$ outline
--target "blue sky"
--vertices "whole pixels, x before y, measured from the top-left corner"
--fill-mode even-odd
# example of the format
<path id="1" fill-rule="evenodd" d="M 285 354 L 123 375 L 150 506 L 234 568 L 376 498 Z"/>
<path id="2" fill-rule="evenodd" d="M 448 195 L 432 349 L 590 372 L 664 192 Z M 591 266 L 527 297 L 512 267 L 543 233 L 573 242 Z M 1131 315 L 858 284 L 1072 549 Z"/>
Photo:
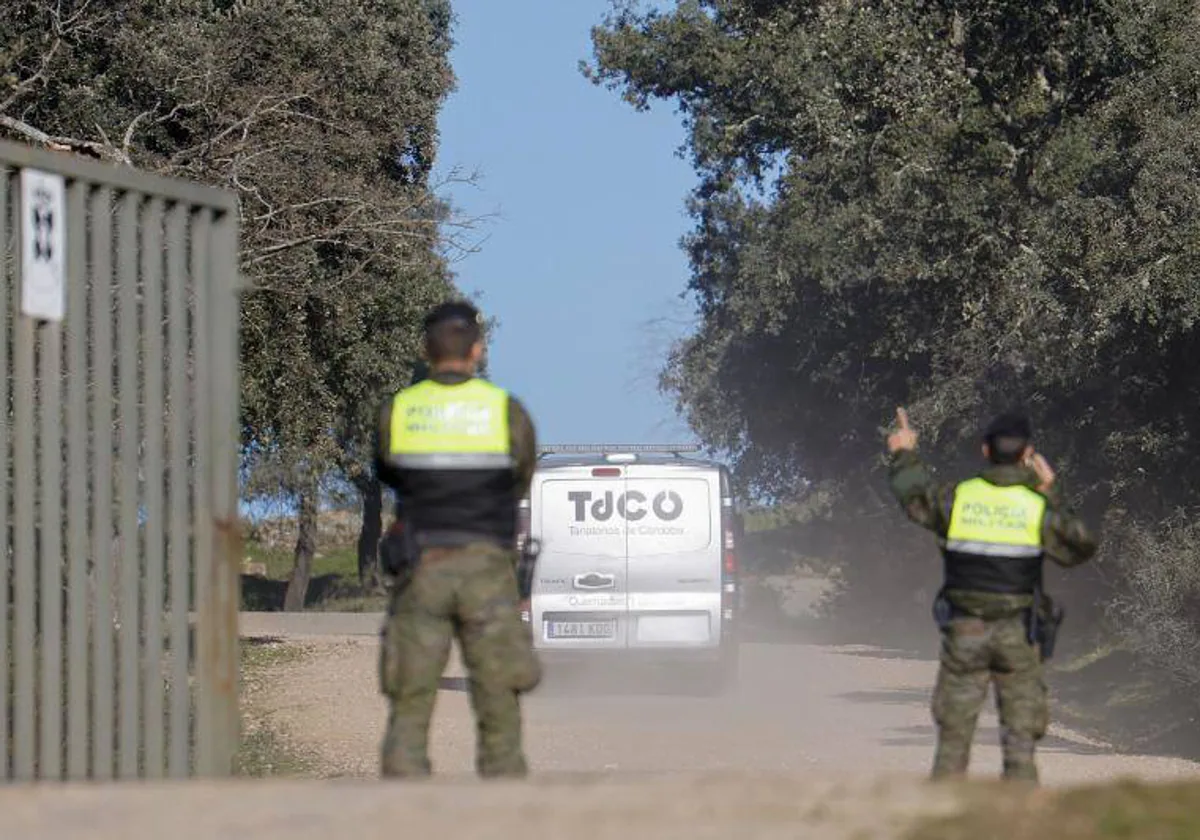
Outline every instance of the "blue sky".
<path id="1" fill-rule="evenodd" d="M 578 61 L 592 57 L 589 32 L 609 7 L 609 0 L 453 0 L 457 21 L 452 61 L 459 85 L 442 110 L 437 174 L 444 178 L 455 170 L 478 173 L 476 186 L 448 185 L 443 191 L 464 217 L 490 216 L 466 237 L 479 248 L 455 263 L 459 286 L 502 323 L 489 349 L 490 378 L 519 396 L 533 414 L 541 442 L 671 442 L 693 439 L 668 400 L 657 393 L 655 378 L 672 339 L 686 332 L 692 317 L 691 303 L 680 299 L 689 271 L 678 241 L 691 227 L 683 203 L 696 178 L 688 163 L 674 154 L 684 137 L 680 118 L 666 103 L 640 114 L 613 92 L 590 84 L 578 70 Z"/>

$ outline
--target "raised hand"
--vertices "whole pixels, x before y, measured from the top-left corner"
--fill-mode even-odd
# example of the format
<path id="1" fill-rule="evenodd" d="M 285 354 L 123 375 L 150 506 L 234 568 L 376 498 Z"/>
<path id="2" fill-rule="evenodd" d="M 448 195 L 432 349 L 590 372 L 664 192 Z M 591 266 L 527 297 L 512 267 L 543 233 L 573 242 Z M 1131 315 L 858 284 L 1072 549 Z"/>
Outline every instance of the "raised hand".
<path id="1" fill-rule="evenodd" d="M 916 431 L 911 427 L 907 413 L 903 407 L 898 407 L 896 413 L 896 419 L 897 429 L 888 435 L 887 442 L 888 451 L 893 454 L 900 451 L 911 451 L 917 449 L 918 437 Z"/>
<path id="2" fill-rule="evenodd" d="M 1039 480 L 1038 490 L 1044 493 L 1049 491 L 1053 485 L 1056 479 L 1056 474 L 1045 457 L 1035 451 L 1030 454 L 1027 462 L 1028 466 L 1035 472 Z"/>

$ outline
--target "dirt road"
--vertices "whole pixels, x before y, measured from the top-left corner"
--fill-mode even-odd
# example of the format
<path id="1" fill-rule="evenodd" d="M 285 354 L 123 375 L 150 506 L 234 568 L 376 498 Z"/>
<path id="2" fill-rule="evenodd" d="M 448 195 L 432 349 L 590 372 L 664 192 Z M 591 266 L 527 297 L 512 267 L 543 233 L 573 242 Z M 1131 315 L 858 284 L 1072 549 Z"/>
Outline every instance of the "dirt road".
<path id="1" fill-rule="evenodd" d="M 931 757 L 934 736 L 927 708 L 936 663 L 888 656 L 872 649 L 790 645 L 745 644 L 738 687 L 728 697 L 706 698 L 672 693 L 669 678 L 639 683 L 635 689 L 591 678 L 587 686 L 565 686 L 551 670 L 549 684 L 528 697 L 524 706 L 529 759 L 538 775 L 583 774 L 611 775 L 727 772 L 832 774 L 838 776 L 887 773 L 924 775 Z M 342 634 L 295 638 L 309 653 L 277 669 L 255 701 L 271 724 L 320 754 L 327 776 L 375 777 L 385 708 L 376 686 L 377 617 L 325 620 L 324 631 Z M 1073 784 L 1128 775 L 1155 779 L 1200 773 L 1200 765 L 1173 759 L 1119 755 L 1068 732 L 1056 730 L 1040 749 L 1043 778 L 1047 785 Z M 431 752 L 437 772 L 454 777 L 471 775 L 473 766 L 474 732 L 468 696 L 453 662 L 436 707 Z M 1000 761 L 995 715 L 989 707 L 981 721 L 973 763 L 976 777 L 996 776 Z M 283 635 L 312 632 L 311 628 L 275 627 Z"/>
<path id="2" fill-rule="evenodd" d="M 50 787 L 0 789 L 0 836 L 57 840 L 158 840 L 166 827 L 173 840 L 228 837 L 258 840 L 303 840 L 351 835 L 364 840 L 405 835 L 462 839 L 527 837 L 596 840 L 806 837 L 815 840 L 903 840 L 916 819 L 953 813 L 963 806 L 956 788 L 924 784 L 932 737 L 926 706 L 933 662 L 886 656 L 874 650 L 797 645 L 746 645 L 739 688 L 728 697 L 711 699 L 673 694 L 643 682 L 634 690 L 540 690 L 526 702 L 527 740 L 535 777 L 526 783 L 479 783 L 471 777 L 474 735 L 469 703 L 453 664 L 438 700 L 432 741 L 439 779 L 424 785 L 392 785 L 374 781 L 384 708 L 375 686 L 378 616 L 243 616 L 244 635 L 277 637 L 306 649 L 302 656 L 281 656 L 269 670 L 246 682 L 245 712 L 318 754 L 319 780 Z M 1060 732 L 1041 751 L 1045 781 L 1052 786 L 1129 775 L 1150 779 L 1200 774 L 1196 764 L 1155 758 L 1118 756 Z M 993 775 L 998 766 L 994 717 L 986 717 L 975 762 L 977 776 Z"/>

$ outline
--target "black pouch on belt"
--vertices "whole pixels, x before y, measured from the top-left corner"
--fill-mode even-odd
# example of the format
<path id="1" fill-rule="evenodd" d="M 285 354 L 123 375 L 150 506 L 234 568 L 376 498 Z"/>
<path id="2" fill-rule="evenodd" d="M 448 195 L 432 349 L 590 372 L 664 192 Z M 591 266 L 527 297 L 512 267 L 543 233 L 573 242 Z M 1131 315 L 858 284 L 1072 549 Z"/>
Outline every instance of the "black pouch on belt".
<path id="1" fill-rule="evenodd" d="M 528 537 L 518 551 L 516 573 L 519 596 L 522 601 L 529 600 L 531 596 L 538 557 L 541 549 L 539 541 Z"/>
<path id="2" fill-rule="evenodd" d="M 392 591 L 398 591 L 408 586 L 420 557 L 420 550 L 412 530 L 405 522 L 398 520 L 390 526 L 380 544 L 380 564 L 383 573 L 389 580 Z"/>
<path id="3" fill-rule="evenodd" d="M 1058 631 L 1065 617 L 1065 610 L 1049 596 L 1044 594 L 1039 587 L 1035 592 L 1035 603 L 1026 613 L 1027 634 L 1029 643 L 1039 645 L 1042 661 L 1050 660 L 1054 653 Z"/>
<path id="4" fill-rule="evenodd" d="M 932 608 L 932 616 L 940 632 L 944 632 L 948 630 L 956 613 L 953 606 L 947 597 L 943 588 L 937 594 L 934 600 Z"/>

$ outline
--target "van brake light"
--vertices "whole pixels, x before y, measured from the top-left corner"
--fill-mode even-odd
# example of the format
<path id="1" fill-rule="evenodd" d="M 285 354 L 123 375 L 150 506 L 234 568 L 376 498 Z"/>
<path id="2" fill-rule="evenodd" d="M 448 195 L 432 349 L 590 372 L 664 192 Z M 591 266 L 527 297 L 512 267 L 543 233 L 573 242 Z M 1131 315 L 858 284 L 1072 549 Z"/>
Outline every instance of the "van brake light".
<path id="1" fill-rule="evenodd" d="M 739 547 L 735 529 L 735 515 L 731 503 L 726 502 L 721 507 L 722 554 L 722 599 L 723 635 L 733 631 L 729 628 L 736 619 L 738 595 L 737 596 L 738 559 L 737 552 Z"/>

